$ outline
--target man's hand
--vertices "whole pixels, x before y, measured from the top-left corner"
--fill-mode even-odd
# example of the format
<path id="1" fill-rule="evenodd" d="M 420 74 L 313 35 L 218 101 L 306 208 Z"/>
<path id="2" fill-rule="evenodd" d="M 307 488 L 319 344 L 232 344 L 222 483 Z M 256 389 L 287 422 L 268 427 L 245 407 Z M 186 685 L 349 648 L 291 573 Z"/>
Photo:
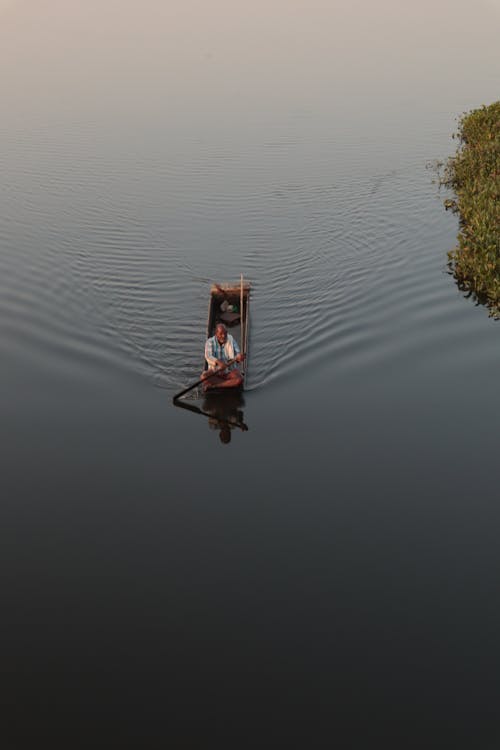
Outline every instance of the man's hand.
<path id="1" fill-rule="evenodd" d="M 217 360 L 217 368 L 218 370 L 222 370 L 226 368 L 227 367 L 227 363 L 226 363 L 221 360 Z"/>
<path id="2" fill-rule="evenodd" d="M 236 362 L 240 362 L 244 361 L 245 357 L 246 356 L 242 353 L 240 353 L 236 355 L 235 360 Z"/>

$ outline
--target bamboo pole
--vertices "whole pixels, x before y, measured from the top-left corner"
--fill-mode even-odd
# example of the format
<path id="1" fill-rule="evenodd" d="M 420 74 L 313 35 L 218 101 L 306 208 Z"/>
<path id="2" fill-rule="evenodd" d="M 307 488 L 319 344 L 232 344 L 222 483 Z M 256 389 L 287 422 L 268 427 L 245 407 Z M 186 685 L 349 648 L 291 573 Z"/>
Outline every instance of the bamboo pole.
<path id="1" fill-rule="evenodd" d="M 240 335 L 241 350 L 244 356 L 246 354 L 245 350 L 245 346 L 244 331 L 245 333 L 244 324 L 244 299 L 243 278 L 243 274 L 241 274 L 240 279 L 240 323 L 241 337 Z M 243 368 L 242 366 L 243 374 L 245 371 L 245 360 L 243 360 Z"/>
<path id="2" fill-rule="evenodd" d="M 248 302 L 248 297 L 250 292 L 248 290 L 247 295 L 246 304 L 247 306 L 246 311 L 245 322 L 244 343 L 245 349 L 245 358 L 247 353 L 248 345 L 248 323 L 249 319 Z M 245 363 L 246 362 L 246 358 L 245 359 Z"/>

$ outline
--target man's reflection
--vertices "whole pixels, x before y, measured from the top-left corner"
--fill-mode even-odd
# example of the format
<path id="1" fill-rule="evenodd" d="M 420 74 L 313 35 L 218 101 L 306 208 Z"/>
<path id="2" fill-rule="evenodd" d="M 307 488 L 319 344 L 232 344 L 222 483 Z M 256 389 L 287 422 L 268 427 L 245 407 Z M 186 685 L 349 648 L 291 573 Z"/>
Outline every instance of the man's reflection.
<path id="1" fill-rule="evenodd" d="M 231 440 L 233 430 L 237 428 L 243 431 L 247 431 L 248 427 L 243 420 L 244 416 L 243 412 L 244 402 L 243 395 L 239 392 L 231 392 L 229 389 L 222 393 L 209 392 L 205 394 L 202 408 L 181 399 L 174 401 L 174 405 L 187 410 L 207 417 L 210 429 L 219 431 L 219 438 L 223 444 L 228 444 Z"/>
<path id="2" fill-rule="evenodd" d="M 244 400 L 241 393 L 229 393 L 227 390 L 224 394 L 206 393 L 203 404 L 203 413 L 207 415 L 210 428 L 219 431 L 219 438 L 223 444 L 228 444 L 231 440 L 231 434 L 233 429 L 238 428 L 244 431 L 249 430 L 243 419 L 243 414 Z"/>

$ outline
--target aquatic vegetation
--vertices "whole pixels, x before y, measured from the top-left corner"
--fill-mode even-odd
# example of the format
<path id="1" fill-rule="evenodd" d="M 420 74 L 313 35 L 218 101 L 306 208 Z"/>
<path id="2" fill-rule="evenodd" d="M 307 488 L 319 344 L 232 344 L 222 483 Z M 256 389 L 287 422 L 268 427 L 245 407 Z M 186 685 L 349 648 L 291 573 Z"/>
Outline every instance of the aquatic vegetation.
<path id="1" fill-rule="evenodd" d="M 500 100 L 492 104 L 464 114 L 459 121 L 459 129 L 455 136 L 459 141 L 458 152 L 445 163 L 440 176 L 440 184 L 453 191 L 455 197 L 444 201 L 444 206 L 460 216 L 460 228 L 455 249 L 449 252 L 449 267 L 460 289 L 469 293 L 477 303 L 485 304 L 491 316 L 500 319 Z"/>

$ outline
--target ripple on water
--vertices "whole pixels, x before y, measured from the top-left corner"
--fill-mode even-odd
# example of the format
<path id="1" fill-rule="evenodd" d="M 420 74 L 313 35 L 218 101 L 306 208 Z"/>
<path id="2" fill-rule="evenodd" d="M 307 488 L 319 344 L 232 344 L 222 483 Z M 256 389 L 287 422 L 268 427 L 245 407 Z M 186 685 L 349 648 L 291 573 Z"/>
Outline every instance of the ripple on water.
<path id="1" fill-rule="evenodd" d="M 414 335 L 447 309 L 442 299 L 442 251 L 431 246 L 438 229 L 429 222 L 432 189 L 422 164 L 414 163 L 382 173 L 365 169 L 354 148 L 342 157 L 334 143 L 326 142 L 324 160 L 304 161 L 304 169 L 291 168 L 294 158 L 303 159 L 301 140 L 292 137 L 267 141 L 262 152 L 254 144 L 239 153 L 199 143 L 170 161 L 130 155 L 120 162 L 101 145 L 93 130 L 58 140 L 48 131 L 40 130 L 38 143 L 27 137 L 10 144 L 20 158 L 4 157 L 1 164 L 17 163 L 9 189 L 1 191 L 6 209 L 0 221 L 1 312 L 4 326 L 29 339 L 87 351 L 89 339 L 105 357 L 113 356 L 121 365 L 146 372 L 153 382 L 172 388 L 195 377 L 201 364 L 208 291 L 210 281 L 238 279 L 241 272 L 252 282 L 251 347 L 248 387 L 254 390 L 308 367 L 336 366 L 345 370 L 395 355 L 406 346 L 396 321 L 405 319 Z M 429 256 L 437 251 L 436 276 L 429 281 Z"/>

